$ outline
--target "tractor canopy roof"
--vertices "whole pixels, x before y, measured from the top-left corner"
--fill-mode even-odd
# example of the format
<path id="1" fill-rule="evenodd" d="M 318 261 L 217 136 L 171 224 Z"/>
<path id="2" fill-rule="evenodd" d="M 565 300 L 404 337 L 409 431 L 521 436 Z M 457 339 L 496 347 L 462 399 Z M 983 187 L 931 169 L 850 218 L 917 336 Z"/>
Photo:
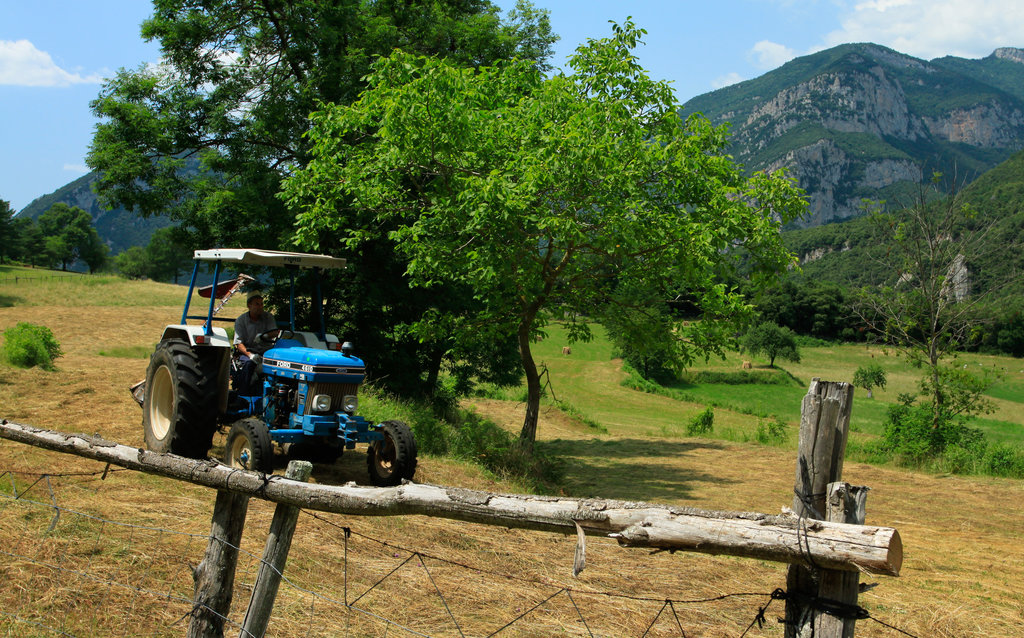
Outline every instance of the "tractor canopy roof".
<path id="1" fill-rule="evenodd" d="M 225 248 L 221 249 L 196 250 L 193 254 L 196 261 L 219 261 L 227 263 L 237 263 L 276 267 L 320 268 L 324 269 L 344 268 L 346 264 L 346 259 L 326 255 L 245 248 Z"/>

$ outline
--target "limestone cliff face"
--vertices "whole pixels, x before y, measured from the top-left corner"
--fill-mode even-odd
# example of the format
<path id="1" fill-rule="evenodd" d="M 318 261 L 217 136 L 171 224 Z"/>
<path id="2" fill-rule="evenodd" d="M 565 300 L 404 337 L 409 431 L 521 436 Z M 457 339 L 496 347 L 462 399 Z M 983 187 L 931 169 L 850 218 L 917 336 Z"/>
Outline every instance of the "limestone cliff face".
<path id="1" fill-rule="evenodd" d="M 744 133 L 757 141 L 757 148 L 763 148 L 771 138 L 780 136 L 799 123 L 814 122 L 834 131 L 850 133 L 867 133 L 877 136 L 893 136 L 909 140 L 917 140 L 928 134 L 921 121 L 911 115 L 902 87 L 880 67 L 874 67 L 868 72 L 846 72 L 826 73 L 782 91 L 753 110 L 744 124 Z"/>
<path id="2" fill-rule="evenodd" d="M 1024 146 L 1024 50 L 1006 47 L 981 60 L 949 58 L 928 62 L 877 45 L 861 44 L 842 46 L 792 61 L 767 75 L 693 99 L 682 111 L 701 111 L 715 123 L 729 122 L 732 139 L 731 153 L 750 170 L 786 168 L 809 194 L 810 218 L 797 225 L 817 225 L 861 215 L 863 199 L 894 200 L 937 170 L 971 179 Z"/>
<path id="3" fill-rule="evenodd" d="M 863 214 L 863 196 L 857 194 L 867 191 L 877 191 L 901 182 L 920 182 L 922 178 L 921 166 L 909 159 L 893 159 L 883 158 L 865 161 L 850 156 L 830 140 L 825 139 L 791 151 L 768 166 L 768 170 L 786 169 L 808 193 L 809 215 L 800 225 L 817 225 L 839 221 Z"/>
<path id="4" fill-rule="evenodd" d="M 1004 103 L 993 101 L 988 103 L 975 105 L 971 107 L 955 109 L 939 117 L 922 119 L 930 134 L 946 141 L 965 144 L 982 148 L 1021 148 L 1021 132 L 1024 128 L 1024 112 L 1019 108 L 1008 107 Z"/>

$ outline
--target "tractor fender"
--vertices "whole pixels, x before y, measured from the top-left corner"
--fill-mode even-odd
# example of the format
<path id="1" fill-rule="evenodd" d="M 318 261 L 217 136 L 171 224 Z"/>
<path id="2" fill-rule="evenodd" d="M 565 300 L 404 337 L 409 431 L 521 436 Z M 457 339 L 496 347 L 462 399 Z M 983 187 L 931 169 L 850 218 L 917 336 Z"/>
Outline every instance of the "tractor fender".
<path id="1" fill-rule="evenodd" d="M 225 329 L 213 326 L 211 334 L 206 334 L 203 325 L 168 325 L 164 331 L 160 341 L 173 340 L 179 340 L 187 342 L 191 346 L 205 346 L 229 348 L 231 344 Z"/>

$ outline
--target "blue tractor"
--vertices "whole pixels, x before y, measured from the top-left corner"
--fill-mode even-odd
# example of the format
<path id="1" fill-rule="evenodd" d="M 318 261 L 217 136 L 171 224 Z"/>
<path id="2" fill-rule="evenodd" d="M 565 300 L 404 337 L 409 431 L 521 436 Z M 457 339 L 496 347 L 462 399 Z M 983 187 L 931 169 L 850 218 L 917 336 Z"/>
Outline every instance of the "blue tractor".
<path id="1" fill-rule="evenodd" d="M 417 464 L 415 440 L 409 427 L 397 419 L 374 424 L 358 414 L 358 389 L 365 377 L 365 362 L 353 355 L 351 346 L 325 331 L 320 276 L 325 269 L 344 268 L 346 260 L 324 255 L 250 249 L 213 249 L 194 252 L 195 264 L 180 324 L 167 326 L 150 360 L 145 381 L 133 388 L 133 395 L 142 406 L 145 442 L 149 450 L 205 459 L 220 426 L 229 426 L 224 460 L 234 467 L 272 473 L 275 447 L 293 457 L 328 463 L 336 461 L 344 450 L 367 443 L 367 465 L 372 484 L 386 487 L 412 479 Z M 234 293 L 255 285 L 255 278 L 238 272 L 234 278 L 221 279 L 225 265 L 283 269 L 290 275 L 291 289 L 288 321 L 278 321 L 279 329 L 259 335 L 268 346 L 257 369 L 256 383 L 250 383 L 248 393 L 240 393 L 232 384 L 232 344 L 225 329 L 214 325 L 218 321 L 231 322 L 235 319 L 216 316 Z M 300 331 L 295 326 L 297 273 L 311 270 L 316 286 L 308 307 L 320 318 L 317 331 Z M 204 313 L 190 314 L 190 303 L 195 293 L 211 299 Z M 201 264 L 212 264 L 212 284 L 196 288 Z"/>

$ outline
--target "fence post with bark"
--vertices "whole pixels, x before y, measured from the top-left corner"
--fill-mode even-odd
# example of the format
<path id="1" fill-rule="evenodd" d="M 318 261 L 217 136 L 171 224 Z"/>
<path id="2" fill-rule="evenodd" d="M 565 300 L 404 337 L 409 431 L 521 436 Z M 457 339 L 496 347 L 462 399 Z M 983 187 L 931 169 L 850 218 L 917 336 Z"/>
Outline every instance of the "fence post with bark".
<path id="1" fill-rule="evenodd" d="M 808 530 L 824 521 L 864 525 L 867 487 L 853 487 L 840 481 L 848 435 L 854 387 L 849 383 L 821 381 L 815 377 L 802 404 L 793 509 L 801 522 L 800 527 Z M 809 559 L 806 564 L 793 564 L 788 568 L 786 597 L 785 638 L 852 638 L 859 609 L 857 605 L 859 572 L 855 570 L 834 569 Z"/>

